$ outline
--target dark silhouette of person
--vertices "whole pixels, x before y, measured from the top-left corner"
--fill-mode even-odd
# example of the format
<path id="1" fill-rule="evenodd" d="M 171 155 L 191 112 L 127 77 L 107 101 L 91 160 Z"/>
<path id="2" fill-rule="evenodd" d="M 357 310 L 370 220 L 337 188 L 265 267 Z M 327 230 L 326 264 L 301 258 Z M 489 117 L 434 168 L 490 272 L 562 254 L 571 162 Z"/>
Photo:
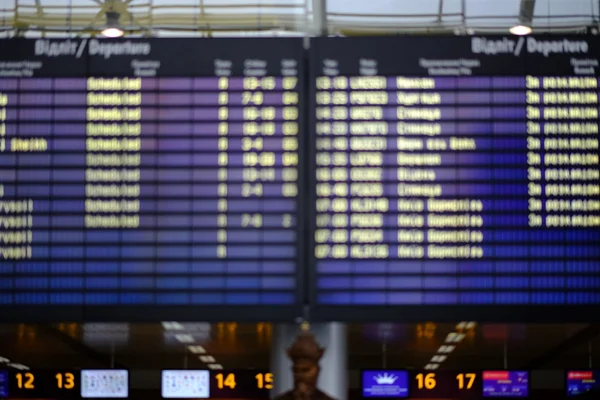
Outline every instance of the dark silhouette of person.
<path id="1" fill-rule="evenodd" d="M 287 354 L 292 362 L 292 370 L 294 381 L 294 385 L 293 389 L 274 398 L 274 400 L 335 400 L 317 388 L 317 382 L 320 371 L 319 362 L 324 353 L 325 349 L 320 347 L 316 341 L 313 335 L 307 332 L 302 332 L 297 337 L 291 347 L 287 349 Z"/>

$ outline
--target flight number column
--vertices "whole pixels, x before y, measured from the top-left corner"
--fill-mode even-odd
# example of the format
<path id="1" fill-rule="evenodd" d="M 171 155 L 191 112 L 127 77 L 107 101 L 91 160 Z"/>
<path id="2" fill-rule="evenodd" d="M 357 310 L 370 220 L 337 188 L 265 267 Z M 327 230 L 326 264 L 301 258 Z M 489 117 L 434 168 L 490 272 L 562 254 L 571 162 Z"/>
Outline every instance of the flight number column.
<path id="1" fill-rule="evenodd" d="M 89 78 L 87 82 L 86 168 L 85 179 L 85 228 L 105 229 L 138 228 L 140 223 L 140 204 L 141 122 L 142 82 L 141 78 Z"/>
<path id="2" fill-rule="evenodd" d="M 528 76 L 526 80 L 527 90 L 527 133 L 529 192 L 529 227 L 538 227 L 587 228 L 600 226 L 600 200 L 600 188 L 598 184 L 600 177 L 598 142 L 599 124 L 598 81 L 596 77 L 538 77 Z"/>

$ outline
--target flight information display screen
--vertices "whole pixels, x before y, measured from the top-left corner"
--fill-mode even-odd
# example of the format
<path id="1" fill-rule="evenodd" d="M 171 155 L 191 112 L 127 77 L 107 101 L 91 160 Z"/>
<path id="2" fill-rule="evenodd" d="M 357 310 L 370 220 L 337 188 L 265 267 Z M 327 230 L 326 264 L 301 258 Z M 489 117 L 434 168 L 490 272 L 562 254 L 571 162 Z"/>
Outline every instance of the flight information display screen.
<path id="1" fill-rule="evenodd" d="M 528 397 L 529 393 L 529 376 L 527 371 L 483 371 L 482 375 L 483 387 L 483 397 Z"/>
<path id="2" fill-rule="evenodd" d="M 30 318 L 39 310 L 38 318 L 107 319 L 222 318 L 224 308 L 230 318 L 294 319 L 299 290 L 297 267 L 301 238 L 297 236 L 300 144 L 304 51 L 301 39 L 255 39 L 46 40 L 0 40 L 0 307 L 3 318 Z"/>
<path id="3" fill-rule="evenodd" d="M 484 37 L 450 37 L 316 38 L 311 44 L 312 123 L 315 201 L 312 292 L 316 318 L 330 319 L 445 318 L 476 317 L 483 319 L 552 318 L 589 318 L 590 306 L 600 304 L 600 202 L 598 70 L 599 39 L 587 37 Z M 356 306 L 365 306 L 370 312 L 362 314 Z M 535 313 L 525 306 L 539 306 Z"/>
<path id="4" fill-rule="evenodd" d="M 581 371 L 571 370 L 567 371 L 566 384 L 566 393 L 568 397 L 574 397 L 581 396 L 591 391 L 598 390 L 600 387 L 600 371 L 596 370 L 585 370 Z"/>

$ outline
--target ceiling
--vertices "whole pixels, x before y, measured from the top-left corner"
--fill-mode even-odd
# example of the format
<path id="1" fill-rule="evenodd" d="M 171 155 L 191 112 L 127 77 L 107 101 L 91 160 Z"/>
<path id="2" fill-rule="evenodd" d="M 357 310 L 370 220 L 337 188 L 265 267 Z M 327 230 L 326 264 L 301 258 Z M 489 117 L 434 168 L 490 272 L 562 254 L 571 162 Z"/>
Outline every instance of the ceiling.
<path id="1" fill-rule="evenodd" d="M 96 33 L 104 26 L 106 10 L 119 11 L 121 24 L 130 31 L 130 35 L 183 36 L 254 35 L 258 34 L 271 36 L 312 34 L 325 31 L 330 34 L 424 32 L 453 31 L 472 28 L 475 32 L 506 32 L 508 28 L 518 23 L 522 4 L 533 6 L 532 24 L 537 32 L 556 31 L 579 31 L 597 23 L 600 12 L 599 0 L 373 0 L 366 2 L 358 0 L 111 0 L 8 0 L 0 2 L 0 28 L 6 37 L 14 34 L 15 29 L 23 36 L 35 37 L 43 34 L 47 37 Z M 324 21 L 326 28 L 316 27 Z"/>
<path id="2" fill-rule="evenodd" d="M 194 324 L 171 322 L 160 324 L 108 324 L 0 325 L 0 357 L 33 369 L 56 368 L 100 368 L 113 367 L 133 370 L 197 368 L 206 368 L 210 363 L 214 368 L 237 369 L 253 368 L 268 369 L 273 329 L 272 324 L 198 323 Z M 471 368 L 475 370 L 490 368 L 565 369 L 588 367 L 590 358 L 600 360 L 600 325 L 547 325 L 491 325 L 445 324 L 424 323 L 411 325 L 393 324 L 348 325 L 349 369 L 354 370 L 365 368 L 424 368 L 439 351 L 441 346 L 448 344 L 449 337 L 462 337 L 440 365 L 440 369 Z"/>

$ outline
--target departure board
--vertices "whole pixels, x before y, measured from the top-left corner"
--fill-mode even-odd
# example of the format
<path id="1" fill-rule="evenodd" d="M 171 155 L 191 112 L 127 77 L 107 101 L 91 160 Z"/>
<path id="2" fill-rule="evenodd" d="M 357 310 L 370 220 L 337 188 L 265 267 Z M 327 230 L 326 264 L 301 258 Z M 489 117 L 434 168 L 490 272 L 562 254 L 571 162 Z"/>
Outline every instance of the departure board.
<path id="1" fill-rule="evenodd" d="M 446 36 L 442 37 L 316 38 L 311 45 L 312 155 L 314 162 L 314 217 L 312 297 L 316 319 L 351 320 L 361 318 L 384 320 L 391 318 L 453 320 L 464 317 L 479 320 L 592 319 L 590 311 L 600 303 L 600 182 L 598 139 L 598 63 L 600 44 L 595 37 Z"/>
<path id="2" fill-rule="evenodd" d="M 304 48 L 301 39 L 131 39 L 24 40 L 0 40 L 0 318 L 19 319 L 104 320 L 241 319 L 295 319 L 300 283 L 297 271 L 301 239 L 298 235 L 299 152 L 303 98 Z"/>

